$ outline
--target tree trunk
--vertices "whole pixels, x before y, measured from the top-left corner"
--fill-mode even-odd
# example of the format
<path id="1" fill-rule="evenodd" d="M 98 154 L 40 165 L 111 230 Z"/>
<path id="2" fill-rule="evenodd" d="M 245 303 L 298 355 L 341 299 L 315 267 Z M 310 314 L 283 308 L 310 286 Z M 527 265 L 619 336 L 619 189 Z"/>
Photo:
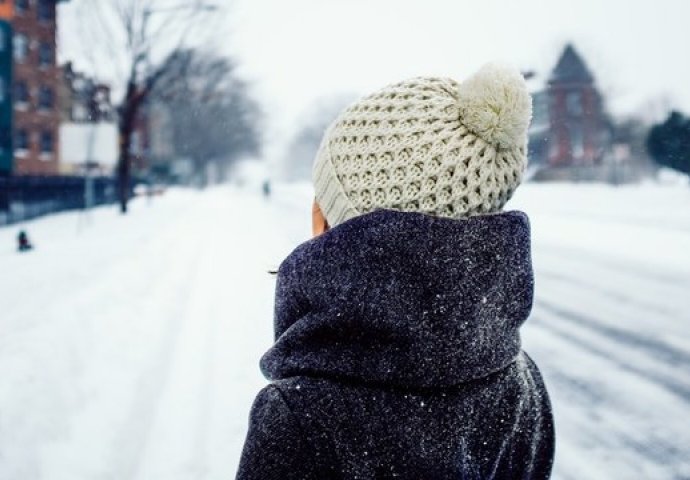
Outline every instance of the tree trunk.
<path id="1" fill-rule="evenodd" d="M 130 185 L 131 181 L 131 146 L 132 126 L 126 126 L 122 121 L 119 130 L 119 155 L 117 169 L 117 178 L 118 198 L 120 206 L 120 212 L 125 215 L 128 210 L 128 203 L 131 189 Z"/>
<path id="2" fill-rule="evenodd" d="M 131 187 L 131 144 L 137 113 L 143 97 L 142 93 L 138 92 L 134 81 L 129 81 L 125 97 L 120 111 L 120 115 L 118 127 L 119 132 L 119 153 L 117 169 L 117 178 L 118 198 L 120 205 L 120 210 L 123 215 L 127 213 Z"/>
<path id="3" fill-rule="evenodd" d="M 193 156 L 193 162 L 196 173 L 198 177 L 198 187 L 202 189 L 206 188 L 208 184 L 207 169 L 207 164 L 205 160 L 201 157 L 197 156 Z"/>

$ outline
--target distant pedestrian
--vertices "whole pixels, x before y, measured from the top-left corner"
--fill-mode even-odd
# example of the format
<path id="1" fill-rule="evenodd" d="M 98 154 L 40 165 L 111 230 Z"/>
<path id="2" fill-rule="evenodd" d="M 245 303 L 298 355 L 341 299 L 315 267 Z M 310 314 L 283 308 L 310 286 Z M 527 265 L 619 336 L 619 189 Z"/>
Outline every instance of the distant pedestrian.
<path id="1" fill-rule="evenodd" d="M 271 184 L 269 180 L 265 180 L 262 185 L 262 189 L 263 195 L 265 198 L 269 198 L 271 194 Z"/>
<path id="2" fill-rule="evenodd" d="M 30 241 L 27 232 L 23 230 L 19 232 L 17 237 L 18 247 L 18 252 L 25 252 L 33 249 L 33 246 Z"/>
<path id="3" fill-rule="evenodd" d="M 347 108 L 326 131 L 314 164 L 313 239 L 296 248 L 278 268 L 275 313 L 275 343 L 261 359 L 261 370 L 272 382 L 258 394 L 250 415 L 249 429 L 237 476 L 238 480 L 404 479 L 409 480 L 541 480 L 550 477 L 554 451 L 554 426 L 548 395 L 536 365 L 521 349 L 519 329 L 531 312 L 534 286 L 528 217 L 522 212 L 502 209 L 520 183 L 526 164 L 527 133 L 532 103 L 521 74 L 511 69 L 489 65 L 461 84 L 446 78 L 417 78 L 384 88 Z"/>

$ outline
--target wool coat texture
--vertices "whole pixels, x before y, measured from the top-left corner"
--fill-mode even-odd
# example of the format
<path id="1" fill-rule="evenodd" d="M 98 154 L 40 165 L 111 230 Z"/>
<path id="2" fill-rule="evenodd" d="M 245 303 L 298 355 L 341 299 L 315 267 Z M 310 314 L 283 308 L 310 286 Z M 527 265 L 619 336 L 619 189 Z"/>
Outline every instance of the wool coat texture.
<path id="1" fill-rule="evenodd" d="M 548 479 L 554 454 L 553 418 L 547 392 L 537 367 L 521 349 L 519 330 L 531 311 L 534 287 L 528 218 L 523 212 L 511 211 L 456 220 L 415 213 L 380 210 L 352 219 L 297 247 L 281 264 L 277 278 L 274 346 L 261 358 L 261 369 L 271 383 L 258 394 L 250 414 L 249 428 L 237 476 L 237 480 L 327 480 L 382 479 L 429 480 Z"/>

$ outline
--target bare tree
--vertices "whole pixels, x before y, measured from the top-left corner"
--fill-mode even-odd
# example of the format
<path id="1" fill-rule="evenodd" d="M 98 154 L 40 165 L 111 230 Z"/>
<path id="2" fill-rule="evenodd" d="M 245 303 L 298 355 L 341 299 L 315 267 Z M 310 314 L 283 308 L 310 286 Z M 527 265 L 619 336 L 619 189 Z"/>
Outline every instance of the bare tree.
<path id="1" fill-rule="evenodd" d="M 137 123 L 137 118 L 143 105 L 165 73 L 185 57 L 180 53 L 191 43 L 190 38 L 199 31 L 200 21 L 209 19 L 206 13 L 218 9 L 215 5 L 203 0 L 180 0 L 176 2 L 164 0 L 110 0 L 100 1 L 82 0 L 80 15 L 84 19 L 80 26 L 85 51 L 94 66 L 102 65 L 104 60 L 113 68 L 121 96 L 117 104 L 118 113 L 119 153 L 116 170 L 118 195 L 121 213 L 126 213 L 131 189 L 132 154 L 133 138 Z M 213 31 L 205 25 L 205 31 Z"/>
<path id="2" fill-rule="evenodd" d="M 237 74 L 237 66 L 231 58 L 218 56 L 197 50 L 189 49 L 180 52 L 172 61 L 160 80 L 151 101 L 160 103 L 171 111 L 172 143 L 176 154 L 193 160 L 195 171 L 203 186 L 206 182 L 205 175 L 209 162 L 214 162 L 222 175 L 234 160 L 242 156 L 259 154 L 261 143 L 261 112 L 257 103 L 251 96 L 247 85 Z"/>

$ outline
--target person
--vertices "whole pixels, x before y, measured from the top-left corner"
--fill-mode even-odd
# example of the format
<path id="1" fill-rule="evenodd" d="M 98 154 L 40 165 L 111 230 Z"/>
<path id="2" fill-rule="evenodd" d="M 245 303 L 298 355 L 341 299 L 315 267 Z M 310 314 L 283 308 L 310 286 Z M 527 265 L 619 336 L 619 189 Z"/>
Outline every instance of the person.
<path id="1" fill-rule="evenodd" d="M 424 480 L 547 479 L 550 475 L 554 453 L 554 431 L 552 413 L 545 385 L 535 363 L 521 349 L 519 330 L 531 311 L 534 286 L 528 217 L 522 212 L 502 209 L 520 183 L 526 164 L 526 141 L 532 103 L 521 74 L 511 68 L 489 64 L 461 83 L 445 78 L 416 78 L 386 87 L 346 108 L 324 134 L 313 168 L 315 199 L 313 211 L 314 238 L 297 247 L 280 265 L 277 276 L 275 315 L 275 343 L 261 359 L 261 369 L 271 383 L 258 393 L 251 411 L 248 431 L 236 479 L 240 480 L 267 479 L 405 479 Z"/>
<path id="2" fill-rule="evenodd" d="M 28 251 L 33 249 L 33 246 L 30 241 L 26 232 L 23 230 L 19 232 L 17 237 L 18 247 L 18 251 L 23 252 Z"/>

